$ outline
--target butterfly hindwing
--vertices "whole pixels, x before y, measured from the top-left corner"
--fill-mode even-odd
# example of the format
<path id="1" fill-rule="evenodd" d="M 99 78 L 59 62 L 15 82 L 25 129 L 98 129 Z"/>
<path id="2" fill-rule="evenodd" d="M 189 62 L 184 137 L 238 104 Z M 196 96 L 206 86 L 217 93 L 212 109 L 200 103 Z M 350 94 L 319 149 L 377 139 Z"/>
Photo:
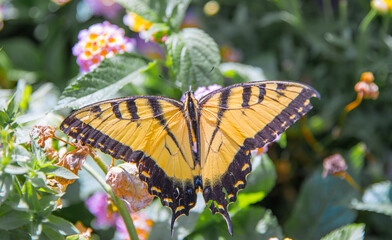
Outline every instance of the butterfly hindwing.
<path id="1" fill-rule="evenodd" d="M 149 192 L 159 197 L 163 205 L 170 207 L 173 212 L 172 225 L 180 215 L 189 214 L 189 210 L 195 206 L 196 198 L 194 183 L 194 177 L 197 173 L 195 169 L 191 147 L 192 138 L 189 130 L 189 126 L 183 114 L 183 104 L 175 100 L 161 97 L 147 96 L 116 99 L 100 102 L 79 109 L 66 118 L 59 128 L 70 136 L 104 152 L 115 158 L 136 163 L 139 171 L 139 177 L 148 184 Z"/>
<path id="2" fill-rule="evenodd" d="M 250 151 L 272 142 L 290 126 L 312 108 L 309 99 L 313 97 L 318 97 L 318 93 L 313 89 L 303 84 L 275 81 L 262 81 L 264 82 L 243 83 L 220 89 L 207 95 L 200 100 L 200 147 L 201 173 L 203 184 L 203 195 L 206 202 L 213 201 L 210 206 L 212 213 L 219 212 L 225 217 L 229 227 L 229 231 L 232 232 L 231 220 L 227 212 L 228 203 L 236 201 L 236 197 L 239 190 L 244 188 L 246 184 L 246 176 L 251 172 Z"/>

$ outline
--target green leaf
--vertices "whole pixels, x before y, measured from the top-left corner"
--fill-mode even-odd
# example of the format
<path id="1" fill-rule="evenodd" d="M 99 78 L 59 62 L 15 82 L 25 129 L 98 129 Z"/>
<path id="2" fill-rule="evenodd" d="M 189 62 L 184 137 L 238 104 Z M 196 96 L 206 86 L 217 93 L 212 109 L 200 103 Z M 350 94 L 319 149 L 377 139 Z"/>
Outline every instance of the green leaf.
<path id="1" fill-rule="evenodd" d="M 133 12 L 135 13 L 146 20 L 147 20 L 154 23 L 161 22 L 160 14 L 162 17 L 162 13 L 164 13 L 165 8 L 164 1 L 146 0 L 115 0 L 116 2 L 120 4 L 129 12 Z"/>
<path id="2" fill-rule="evenodd" d="M 58 232 L 50 227 L 44 224 L 43 223 L 42 232 L 47 238 L 48 239 L 62 239 L 64 238 L 63 235 Z M 41 240 L 41 235 L 40 238 Z"/>
<path id="3" fill-rule="evenodd" d="M 355 175 L 359 175 L 361 171 L 363 168 L 365 160 L 365 155 L 366 147 L 364 143 L 359 143 L 350 149 L 349 154 L 348 163 L 350 167 L 350 171 L 352 171 Z"/>
<path id="4" fill-rule="evenodd" d="M 8 174 L 2 173 L 0 173 L 0 206 L 3 204 L 8 197 L 11 191 L 12 180 L 12 176 Z"/>
<path id="5" fill-rule="evenodd" d="M 225 77 L 229 77 L 234 79 L 234 82 L 238 83 L 239 82 L 249 82 L 266 80 L 266 78 L 262 69 L 258 67 L 253 66 L 239 63 L 229 62 L 227 63 L 222 63 L 219 67 L 220 70 Z"/>
<path id="6" fill-rule="evenodd" d="M 237 212 L 232 218 L 233 228 L 235 239 L 257 239 L 266 240 L 272 237 L 282 238 L 282 231 L 275 216 L 273 216 L 270 210 L 258 207 L 247 207 Z M 227 229 L 227 224 L 220 215 L 214 215 L 212 216 L 210 211 L 207 207 L 202 214 L 196 226 L 196 230 L 192 234 L 188 235 L 186 239 L 232 239 Z"/>
<path id="7" fill-rule="evenodd" d="M 252 164 L 253 171 L 249 175 L 247 179 L 247 185 L 245 189 L 240 191 L 238 197 L 237 203 L 239 208 L 244 208 L 249 205 L 256 203 L 262 200 L 270 191 L 274 187 L 277 175 L 276 174 L 275 166 L 269 157 L 265 153 L 261 156 L 254 157 Z"/>
<path id="8" fill-rule="evenodd" d="M 23 187 L 23 189 L 24 199 L 30 210 L 35 211 L 39 209 L 40 207 L 38 206 L 40 206 L 37 193 L 35 189 L 32 184 L 28 181 L 26 181 Z"/>
<path id="9" fill-rule="evenodd" d="M 277 218 L 272 214 L 271 210 L 258 207 L 248 207 L 239 212 L 233 216 L 233 220 L 234 232 L 236 238 L 241 239 L 252 239 L 267 240 L 274 237 L 282 238 L 282 231 L 280 226 L 279 226 Z"/>
<path id="10" fill-rule="evenodd" d="M 57 232 L 63 235 L 67 235 L 78 234 L 79 232 L 75 226 L 71 223 L 63 218 L 52 215 L 50 215 L 47 219 L 47 223 L 46 221 L 45 225 L 51 228 Z"/>
<path id="11" fill-rule="evenodd" d="M 344 240 L 360 240 L 364 239 L 364 234 L 365 224 L 351 224 L 342 227 L 330 233 L 321 239 L 322 240 L 337 240 L 335 239 Z"/>
<path id="12" fill-rule="evenodd" d="M 141 73 L 147 66 L 147 61 L 141 57 L 130 53 L 126 53 L 121 55 L 117 55 L 111 58 L 104 59 L 96 69 L 81 76 L 68 86 L 64 91 L 58 104 L 54 109 L 59 109 L 68 107 L 75 108 L 79 108 L 85 105 L 114 97 L 121 88 L 128 84 L 139 85 L 143 80 L 143 76 Z"/>
<path id="13" fill-rule="evenodd" d="M 58 166 L 53 165 L 42 168 L 40 170 L 48 175 L 53 175 L 59 177 L 60 177 L 71 180 L 72 179 L 78 179 L 79 177 L 71 171 L 63 167 L 59 166 Z"/>
<path id="14" fill-rule="evenodd" d="M 220 55 L 218 46 L 214 40 L 202 30 L 193 28 L 186 28 L 175 34 L 169 36 L 165 43 L 172 61 L 172 68 L 178 82 L 183 91 L 189 90 L 189 86 L 195 87 L 211 85 L 215 83 L 219 84 L 222 80 L 221 74 L 217 69 L 220 63 Z"/>
<path id="15" fill-rule="evenodd" d="M 167 4 L 166 11 L 166 15 L 168 19 L 170 26 L 174 29 L 178 29 L 183 21 L 186 12 L 191 1 L 189 0 L 169 0 Z"/>
<path id="16" fill-rule="evenodd" d="M 356 216 L 356 212 L 348 207 L 353 198 L 358 197 L 358 193 L 345 181 L 339 178 L 330 176 L 323 178 L 319 172 L 317 172 L 303 184 L 293 212 L 289 218 L 285 226 L 285 232 L 289 235 L 296 239 L 301 239 L 305 240 L 310 239 L 319 239 L 326 234 L 335 229 L 346 224 L 352 223 Z"/>
<path id="17" fill-rule="evenodd" d="M 353 200 L 352 204 L 352 208 L 358 210 L 362 210 L 380 213 L 391 216 L 392 218 L 392 184 L 389 180 L 371 185 L 370 187 L 366 189 L 363 195 L 361 202 Z"/>
<path id="18" fill-rule="evenodd" d="M 18 166 L 9 164 L 5 167 L 4 172 L 14 175 L 18 175 L 26 173 L 27 171 L 26 169 Z"/>
<path id="19" fill-rule="evenodd" d="M 5 230 L 12 230 L 20 227 L 29 223 L 30 221 L 30 215 L 26 212 L 12 210 L 0 216 L 0 229 Z"/>

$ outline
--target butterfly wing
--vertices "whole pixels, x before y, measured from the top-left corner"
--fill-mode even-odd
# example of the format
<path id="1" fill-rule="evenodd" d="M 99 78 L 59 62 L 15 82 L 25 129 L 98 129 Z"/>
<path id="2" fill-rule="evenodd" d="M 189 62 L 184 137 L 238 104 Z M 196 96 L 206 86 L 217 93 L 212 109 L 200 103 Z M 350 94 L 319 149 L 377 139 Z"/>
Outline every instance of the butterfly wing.
<path id="1" fill-rule="evenodd" d="M 231 221 L 227 211 L 228 203 L 235 202 L 239 190 L 244 188 L 246 184 L 246 176 L 251 172 L 250 150 L 262 147 L 273 141 L 292 124 L 312 108 L 309 99 L 313 97 L 319 97 L 318 93 L 312 88 L 302 84 L 279 81 L 261 81 L 263 82 L 243 83 L 223 88 L 209 94 L 200 100 L 201 115 L 200 120 L 200 150 L 201 172 L 203 184 L 203 195 L 206 202 L 213 201 L 210 207 L 213 214 L 217 212 L 221 213 L 227 221 L 230 233 L 232 233 Z"/>
<path id="2" fill-rule="evenodd" d="M 189 126 L 183 114 L 183 103 L 173 99 L 151 96 L 140 96 L 109 100 L 86 106 L 72 113 L 61 124 L 60 129 L 70 136 L 81 141 L 110 155 L 114 158 L 136 163 L 139 171 L 139 177 L 148 184 L 149 193 L 159 197 L 163 205 L 168 206 L 172 209 L 172 228 L 176 219 L 183 214 L 188 215 L 190 209 L 194 207 L 196 200 L 194 177 L 196 173 L 191 146 L 192 140 Z"/>

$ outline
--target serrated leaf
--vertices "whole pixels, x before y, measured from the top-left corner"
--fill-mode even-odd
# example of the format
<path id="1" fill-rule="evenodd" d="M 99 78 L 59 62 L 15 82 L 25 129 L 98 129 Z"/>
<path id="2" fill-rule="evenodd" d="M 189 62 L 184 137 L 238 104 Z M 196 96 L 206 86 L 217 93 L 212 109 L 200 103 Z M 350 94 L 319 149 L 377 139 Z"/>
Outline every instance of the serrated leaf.
<path id="1" fill-rule="evenodd" d="M 164 12 L 164 5 L 163 7 L 164 1 L 144 0 L 115 0 L 115 1 L 123 6 L 127 11 L 136 13 L 138 15 L 146 20 L 147 20 L 154 23 L 161 22 L 159 15 L 160 12 Z"/>
<path id="2" fill-rule="evenodd" d="M 266 80 L 266 78 L 262 69 L 258 67 L 253 66 L 239 63 L 229 62 L 227 63 L 222 63 L 219 67 L 220 70 L 224 76 L 232 78 L 236 78 L 237 74 L 240 79 L 240 80 L 234 82 L 249 82 Z"/>
<path id="3" fill-rule="evenodd" d="M 12 230 L 20 227 L 30 222 L 30 216 L 27 212 L 17 211 L 13 210 L 15 211 L 10 211 L 0 216 L 0 229 L 5 230 Z"/>
<path id="4" fill-rule="evenodd" d="M 335 239 L 344 240 L 360 240 L 364 239 L 364 234 L 365 224 L 351 224 L 342 227 L 330 233 L 321 239 L 322 240 L 337 240 Z"/>
<path id="5" fill-rule="evenodd" d="M 47 223 L 46 221 L 45 225 L 51 228 L 59 233 L 63 235 L 67 235 L 78 234 L 79 232 L 75 226 L 71 223 L 63 218 L 52 215 L 50 215 L 47 219 Z"/>
<path id="6" fill-rule="evenodd" d="M 169 0 L 167 4 L 166 11 L 166 15 L 168 18 L 169 23 L 172 27 L 174 29 L 178 29 L 183 21 L 186 12 L 191 1 L 189 0 Z"/>
<path id="7" fill-rule="evenodd" d="M 353 198 L 357 198 L 358 194 L 354 188 L 345 181 L 339 178 L 330 176 L 324 179 L 318 171 L 313 176 L 306 180 L 302 187 L 293 212 L 286 223 L 285 228 L 286 233 L 296 239 L 301 239 L 305 240 L 310 239 L 319 239 L 326 234 L 339 227 L 353 222 L 356 216 L 356 212 L 348 207 Z"/>
<path id="8" fill-rule="evenodd" d="M 189 90 L 189 85 L 195 88 L 199 86 L 207 86 L 215 83 L 219 84 L 222 80 L 221 74 L 218 69 L 220 62 L 220 55 L 218 46 L 212 38 L 202 30 L 194 28 L 186 28 L 175 34 L 169 36 L 165 43 L 172 61 L 172 68 L 176 76 L 176 80 L 180 83 L 180 87 L 185 91 Z"/>
<path id="9" fill-rule="evenodd" d="M 63 167 L 57 166 L 55 166 L 51 165 L 53 166 L 49 166 L 42 168 L 41 167 L 41 171 L 49 175 L 53 175 L 59 177 L 60 177 L 71 180 L 74 179 L 78 179 L 79 177 L 71 171 Z"/>
<path id="10" fill-rule="evenodd" d="M 354 209 L 375 212 L 391 216 L 392 218 L 392 184 L 389 180 L 384 182 L 378 183 L 372 185 L 366 189 L 363 195 L 361 203 L 355 200 L 352 202 L 352 206 Z"/>
<path id="11" fill-rule="evenodd" d="M 119 90 L 127 84 L 132 84 L 139 85 L 143 80 L 143 76 L 141 73 L 147 66 L 147 61 L 141 57 L 130 53 L 126 53 L 121 55 L 117 55 L 111 58 L 104 59 L 96 69 L 80 77 L 74 82 L 69 85 L 64 91 L 55 109 L 55 110 L 63 108 L 78 108 L 96 102 L 114 97 Z"/>

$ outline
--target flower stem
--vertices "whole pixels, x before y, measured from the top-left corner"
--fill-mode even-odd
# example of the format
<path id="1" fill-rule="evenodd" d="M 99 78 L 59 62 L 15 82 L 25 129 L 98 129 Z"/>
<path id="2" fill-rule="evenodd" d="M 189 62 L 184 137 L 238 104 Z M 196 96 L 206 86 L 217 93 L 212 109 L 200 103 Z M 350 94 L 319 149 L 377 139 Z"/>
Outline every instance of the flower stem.
<path id="1" fill-rule="evenodd" d="M 133 223 L 132 219 L 128 210 L 124 202 L 119 199 L 114 193 L 111 188 L 88 163 L 86 163 L 88 162 L 84 163 L 83 168 L 92 175 L 103 188 L 112 198 L 114 203 L 118 209 L 119 212 L 122 217 L 127 228 L 130 239 L 135 240 L 139 240 L 136 229 Z"/>

